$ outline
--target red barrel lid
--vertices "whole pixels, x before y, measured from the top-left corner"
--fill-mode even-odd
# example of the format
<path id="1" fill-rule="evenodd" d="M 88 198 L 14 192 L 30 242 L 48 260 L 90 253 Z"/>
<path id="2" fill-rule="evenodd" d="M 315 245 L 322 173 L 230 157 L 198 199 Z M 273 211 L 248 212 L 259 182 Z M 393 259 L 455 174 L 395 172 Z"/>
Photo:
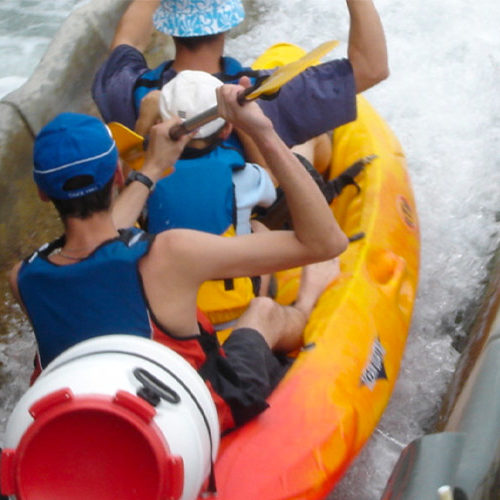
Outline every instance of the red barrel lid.
<path id="1" fill-rule="evenodd" d="M 1 472 L 2 494 L 15 495 L 21 500 L 87 500 L 93 498 L 104 500 L 180 499 L 183 490 L 184 472 L 182 457 L 171 455 L 167 442 L 153 420 L 156 411 L 149 403 L 134 395 L 124 391 L 118 391 L 115 396 L 91 395 L 74 396 L 69 388 L 65 388 L 54 392 L 42 398 L 30 407 L 30 412 L 34 419 L 23 435 L 16 450 L 8 449 L 2 451 Z"/>

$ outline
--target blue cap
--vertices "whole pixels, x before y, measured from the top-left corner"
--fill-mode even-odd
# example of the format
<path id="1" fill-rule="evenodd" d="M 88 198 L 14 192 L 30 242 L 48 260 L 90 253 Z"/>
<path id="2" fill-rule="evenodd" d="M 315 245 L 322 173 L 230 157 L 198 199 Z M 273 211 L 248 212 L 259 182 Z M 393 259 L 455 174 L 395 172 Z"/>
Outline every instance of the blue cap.
<path id="1" fill-rule="evenodd" d="M 240 0 L 163 0 L 153 16 L 154 27 L 161 32 L 170 35 L 180 37 L 188 37 L 218 34 L 227 31 L 241 23 L 245 16 L 244 7 Z"/>
<path id="2" fill-rule="evenodd" d="M 117 168 L 118 156 L 117 148 L 109 130 L 101 120 L 91 116 L 74 113 L 62 113 L 42 128 L 35 140 L 34 149 L 34 179 L 41 190 L 51 198 L 62 199 L 78 198 L 102 188 L 111 180 Z M 64 187 L 66 182 L 74 177 L 88 175 L 88 184 L 83 187 L 69 190 Z"/>

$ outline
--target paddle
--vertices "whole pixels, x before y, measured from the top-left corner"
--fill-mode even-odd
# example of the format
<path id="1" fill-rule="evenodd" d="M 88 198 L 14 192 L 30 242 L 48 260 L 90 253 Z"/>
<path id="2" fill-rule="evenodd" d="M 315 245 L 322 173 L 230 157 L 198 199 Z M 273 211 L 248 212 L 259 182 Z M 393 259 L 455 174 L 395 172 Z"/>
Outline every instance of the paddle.
<path id="1" fill-rule="evenodd" d="M 253 86 L 248 88 L 239 95 L 239 101 L 241 105 L 246 101 L 251 101 L 263 95 L 269 95 L 278 91 L 282 86 L 309 67 L 318 62 L 320 58 L 325 55 L 338 45 L 338 41 L 333 40 L 324 43 L 314 49 L 299 59 L 290 63 L 280 67 L 265 79 Z M 172 139 L 176 140 L 185 134 L 193 131 L 205 124 L 217 118 L 218 114 L 217 105 L 187 120 L 180 124 L 173 127 L 170 131 L 170 135 Z"/>
<path id="2" fill-rule="evenodd" d="M 333 40 L 325 42 L 297 60 L 278 68 L 265 79 L 241 93 L 239 99 L 241 103 L 253 100 L 261 96 L 275 93 L 286 83 L 309 67 L 319 62 L 320 59 L 338 45 L 338 41 Z M 119 122 L 109 122 L 108 126 L 116 142 L 120 154 L 132 169 L 139 170 L 143 162 L 143 150 L 144 138 Z M 171 138 L 175 140 L 186 134 L 217 118 L 218 114 L 217 105 L 171 128 L 170 133 Z"/>
<path id="3" fill-rule="evenodd" d="M 140 170 L 144 161 L 144 137 L 143 137 L 119 122 L 110 122 L 107 125 L 116 143 L 120 155 L 130 168 L 136 170 Z"/>

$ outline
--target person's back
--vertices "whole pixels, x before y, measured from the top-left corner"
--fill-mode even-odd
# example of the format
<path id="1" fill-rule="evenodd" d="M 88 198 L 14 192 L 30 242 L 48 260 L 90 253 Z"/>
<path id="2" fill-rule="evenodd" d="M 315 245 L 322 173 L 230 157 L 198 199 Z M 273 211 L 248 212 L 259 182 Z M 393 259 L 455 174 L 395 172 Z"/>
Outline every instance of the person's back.
<path id="1" fill-rule="evenodd" d="M 246 162 L 240 142 L 232 134 L 232 125 L 219 118 L 200 127 L 194 134 L 174 167 L 174 172 L 158 181 L 147 202 L 147 214 L 145 222 L 146 231 L 156 234 L 162 231 L 175 228 L 194 229 L 230 237 L 251 233 L 251 213 L 256 206 L 268 207 L 276 200 L 276 190 L 268 173 L 260 166 Z M 177 116 L 187 120 L 216 105 L 216 89 L 223 84 L 218 79 L 206 72 L 185 70 L 163 86 L 162 91 L 152 95 L 157 99 L 148 99 L 147 106 L 141 107 L 140 118 L 141 123 L 152 123 Z M 242 314 L 252 299 L 261 293 L 260 279 L 256 277 L 209 281 L 203 284 L 198 295 L 198 304 L 218 329 L 224 328 Z M 138 130 L 144 135 L 148 134 L 148 129 Z"/>
<path id="2" fill-rule="evenodd" d="M 38 250 L 25 261 L 19 272 L 18 285 L 25 307 L 30 311 L 34 329 L 37 333 L 38 350 L 42 367 L 46 366 L 55 356 L 76 343 L 98 335 L 114 334 L 118 332 L 145 337 L 150 337 L 150 321 L 137 268 L 137 261 L 146 254 L 152 241 L 147 234 L 132 229 L 120 232 L 117 237 L 106 241 L 83 259 L 61 251 L 65 241 L 61 238 Z M 50 259 L 50 255 L 57 255 L 73 265 L 60 265 Z"/>

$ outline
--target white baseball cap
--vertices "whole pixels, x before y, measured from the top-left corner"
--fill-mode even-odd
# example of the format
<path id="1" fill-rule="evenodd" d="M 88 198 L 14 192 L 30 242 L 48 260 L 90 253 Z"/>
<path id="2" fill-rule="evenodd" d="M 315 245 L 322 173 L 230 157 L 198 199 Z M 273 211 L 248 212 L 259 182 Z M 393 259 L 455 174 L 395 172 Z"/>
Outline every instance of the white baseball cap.
<path id="1" fill-rule="evenodd" d="M 160 114 L 165 121 L 175 116 L 179 116 L 183 121 L 189 119 L 203 112 L 217 104 L 216 94 L 215 90 L 224 83 L 209 73 L 201 71 L 185 70 L 180 72 L 171 80 L 162 87 L 159 105 Z M 194 137 L 202 139 L 211 136 L 225 124 L 225 119 L 218 118 L 200 127 Z"/>

